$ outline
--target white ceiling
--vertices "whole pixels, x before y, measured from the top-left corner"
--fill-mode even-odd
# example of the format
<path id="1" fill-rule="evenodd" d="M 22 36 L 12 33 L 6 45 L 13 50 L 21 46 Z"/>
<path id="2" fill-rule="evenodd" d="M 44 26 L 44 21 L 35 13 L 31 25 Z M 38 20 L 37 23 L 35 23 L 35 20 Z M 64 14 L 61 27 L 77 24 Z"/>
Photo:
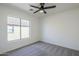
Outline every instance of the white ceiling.
<path id="1" fill-rule="evenodd" d="M 45 6 L 49 6 L 56 5 L 56 8 L 48 9 L 46 10 L 47 12 L 46 16 L 48 14 L 52 14 L 64 11 L 70 9 L 78 8 L 79 7 L 79 3 L 46 3 Z M 38 9 L 36 9 L 32 7 L 30 7 L 30 5 L 41 6 L 37 3 L 11 3 L 8 5 L 14 6 L 23 10 L 30 13 L 31 14 L 32 14 L 37 17 L 41 17 L 46 15 L 43 13 L 37 12 L 39 13 L 33 14 L 33 12 L 37 10 Z M 33 9 L 33 11 L 30 11 L 30 9 Z"/>

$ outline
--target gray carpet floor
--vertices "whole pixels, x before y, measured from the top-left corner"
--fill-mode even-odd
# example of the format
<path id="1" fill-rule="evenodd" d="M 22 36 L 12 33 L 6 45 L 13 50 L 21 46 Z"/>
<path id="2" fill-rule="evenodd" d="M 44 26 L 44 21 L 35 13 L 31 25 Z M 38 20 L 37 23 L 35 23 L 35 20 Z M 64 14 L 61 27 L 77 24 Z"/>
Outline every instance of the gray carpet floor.
<path id="1" fill-rule="evenodd" d="M 28 46 L 26 46 L 22 48 L 9 52 L 8 51 L 5 55 L 4 53 L 3 56 L 79 56 L 79 51 L 77 51 L 70 49 L 59 46 L 47 43 L 43 42 L 38 42 L 33 44 L 32 44 Z"/>

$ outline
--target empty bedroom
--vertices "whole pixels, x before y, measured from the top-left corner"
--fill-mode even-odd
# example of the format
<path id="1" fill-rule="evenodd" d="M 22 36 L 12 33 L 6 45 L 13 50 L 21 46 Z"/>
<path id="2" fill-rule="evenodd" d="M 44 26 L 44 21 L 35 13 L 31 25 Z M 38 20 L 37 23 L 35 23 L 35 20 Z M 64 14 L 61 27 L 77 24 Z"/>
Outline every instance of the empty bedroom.
<path id="1" fill-rule="evenodd" d="M 79 56 L 79 3 L 0 3 L 0 56 Z"/>

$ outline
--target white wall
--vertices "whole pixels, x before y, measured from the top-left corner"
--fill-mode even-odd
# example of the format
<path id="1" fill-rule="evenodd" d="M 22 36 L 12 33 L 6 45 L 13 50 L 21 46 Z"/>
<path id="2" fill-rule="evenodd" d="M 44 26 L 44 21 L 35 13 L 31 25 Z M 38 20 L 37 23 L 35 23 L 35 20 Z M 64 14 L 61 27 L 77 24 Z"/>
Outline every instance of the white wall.
<path id="1" fill-rule="evenodd" d="M 79 8 L 71 10 L 58 13 L 54 14 L 48 15 L 43 19 L 42 24 L 43 25 L 42 28 L 42 33 L 43 37 L 42 35 L 43 40 L 41 40 L 49 43 L 54 44 L 65 47 L 77 50 L 79 50 Z"/>
<path id="2" fill-rule="evenodd" d="M 40 37 L 39 32 L 39 22 L 37 18 L 35 18 L 27 13 L 23 11 L 13 7 L 7 6 L 3 5 L 5 6 L 1 5 L 0 6 L 0 54 L 14 49 L 27 45 L 34 42 L 39 41 L 40 38 L 38 37 Z M 30 39 L 16 40 L 12 41 L 8 41 L 7 38 L 7 16 L 10 16 L 23 18 L 27 20 L 27 19 L 31 21 L 31 34 L 30 32 L 31 35 Z"/>

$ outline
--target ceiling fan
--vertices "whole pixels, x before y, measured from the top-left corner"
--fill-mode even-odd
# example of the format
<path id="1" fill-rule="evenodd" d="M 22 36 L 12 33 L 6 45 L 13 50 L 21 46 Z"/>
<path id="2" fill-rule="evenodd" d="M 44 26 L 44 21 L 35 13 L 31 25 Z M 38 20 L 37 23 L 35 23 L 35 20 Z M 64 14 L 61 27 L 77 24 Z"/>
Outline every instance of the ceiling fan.
<path id="1" fill-rule="evenodd" d="M 49 6 L 45 7 L 45 3 L 40 3 L 40 7 L 32 5 L 30 5 L 31 7 L 39 9 L 33 13 L 35 13 L 40 12 L 38 11 L 43 12 L 44 12 L 44 14 L 48 13 L 44 10 L 47 9 L 49 9 L 57 7 L 55 6 L 57 5 Z"/>

